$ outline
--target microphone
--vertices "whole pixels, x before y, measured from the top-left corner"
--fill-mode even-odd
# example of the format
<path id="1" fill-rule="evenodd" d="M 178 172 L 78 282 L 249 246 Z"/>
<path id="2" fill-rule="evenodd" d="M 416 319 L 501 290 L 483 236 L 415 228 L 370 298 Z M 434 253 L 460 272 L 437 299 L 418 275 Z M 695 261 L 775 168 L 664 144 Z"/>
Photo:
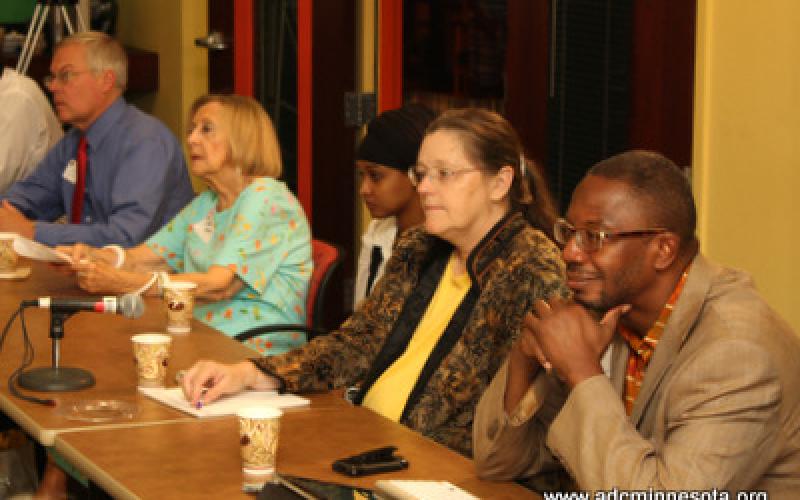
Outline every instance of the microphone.
<path id="1" fill-rule="evenodd" d="M 36 307 L 50 309 L 55 312 L 68 313 L 74 313 L 84 311 L 89 311 L 113 314 L 119 314 L 132 319 L 142 316 L 144 309 L 144 300 L 137 294 L 127 294 L 120 297 L 111 296 L 99 297 L 61 298 L 41 297 L 34 300 L 26 300 L 22 302 L 22 307 Z"/>

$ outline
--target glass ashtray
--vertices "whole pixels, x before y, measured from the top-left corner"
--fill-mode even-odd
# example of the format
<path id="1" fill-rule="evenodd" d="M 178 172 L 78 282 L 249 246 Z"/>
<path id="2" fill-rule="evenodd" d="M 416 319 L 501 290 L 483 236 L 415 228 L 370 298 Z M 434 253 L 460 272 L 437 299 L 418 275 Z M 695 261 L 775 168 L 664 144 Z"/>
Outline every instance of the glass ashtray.
<path id="1" fill-rule="evenodd" d="M 80 400 L 76 401 L 69 401 L 61 403 L 60 414 L 67 419 L 90 422 L 107 422 L 121 420 L 129 420 L 133 418 L 138 411 L 137 406 L 132 403 L 118 400 Z"/>

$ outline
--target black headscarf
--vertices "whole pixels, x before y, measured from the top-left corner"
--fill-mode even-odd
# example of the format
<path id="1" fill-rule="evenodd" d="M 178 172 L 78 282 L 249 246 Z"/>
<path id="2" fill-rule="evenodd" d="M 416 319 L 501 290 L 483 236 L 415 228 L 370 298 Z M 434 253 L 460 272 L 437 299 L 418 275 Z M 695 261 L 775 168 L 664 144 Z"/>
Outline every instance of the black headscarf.
<path id="1" fill-rule="evenodd" d="M 426 129 L 435 116 L 433 112 L 423 105 L 416 103 L 410 103 L 398 109 L 385 111 L 371 121 L 367 127 L 367 132 L 357 151 L 356 159 L 370 162 L 400 170 L 404 172 L 416 162 L 417 155 Z"/>

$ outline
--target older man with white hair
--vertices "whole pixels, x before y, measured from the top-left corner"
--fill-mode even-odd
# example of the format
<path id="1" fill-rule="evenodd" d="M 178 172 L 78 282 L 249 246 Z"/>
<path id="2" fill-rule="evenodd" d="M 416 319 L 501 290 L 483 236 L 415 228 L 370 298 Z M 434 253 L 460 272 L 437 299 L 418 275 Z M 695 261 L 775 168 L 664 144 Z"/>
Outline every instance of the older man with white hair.
<path id="1" fill-rule="evenodd" d="M 0 210 L 0 231 L 13 232 L 49 245 L 69 244 L 82 242 L 97 246 L 113 244 L 129 247 L 141 242 L 172 218 L 193 196 L 181 148 L 174 135 L 159 121 L 128 104 L 122 96 L 127 82 L 127 59 L 124 50 L 116 40 L 102 33 L 84 32 L 68 37 L 57 45 L 46 80 L 59 120 L 74 126 L 48 153 L 31 175 L 11 186 L 4 196 Z M 54 223 L 62 216 L 66 216 L 67 224 Z"/>

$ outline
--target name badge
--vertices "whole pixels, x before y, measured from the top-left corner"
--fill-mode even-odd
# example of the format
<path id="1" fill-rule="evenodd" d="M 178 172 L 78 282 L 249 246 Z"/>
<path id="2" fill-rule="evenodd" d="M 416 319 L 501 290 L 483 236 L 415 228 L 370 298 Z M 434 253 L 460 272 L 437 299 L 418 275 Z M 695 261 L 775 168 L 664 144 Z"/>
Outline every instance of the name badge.
<path id="1" fill-rule="evenodd" d="M 191 225 L 192 232 L 194 232 L 204 243 L 208 244 L 213 236 L 215 228 L 214 221 L 214 215 L 215 211 L 212 209 L 206 215 L 203 220 Z"/>
<path id="2" fill-rule="evenodd" d="M 67 164 L 63 172 L 63 178 L 68 182 L 74 185 L 76 183 L 77 169 L 77 163 L 75 159 L 71 159 Z"/>

